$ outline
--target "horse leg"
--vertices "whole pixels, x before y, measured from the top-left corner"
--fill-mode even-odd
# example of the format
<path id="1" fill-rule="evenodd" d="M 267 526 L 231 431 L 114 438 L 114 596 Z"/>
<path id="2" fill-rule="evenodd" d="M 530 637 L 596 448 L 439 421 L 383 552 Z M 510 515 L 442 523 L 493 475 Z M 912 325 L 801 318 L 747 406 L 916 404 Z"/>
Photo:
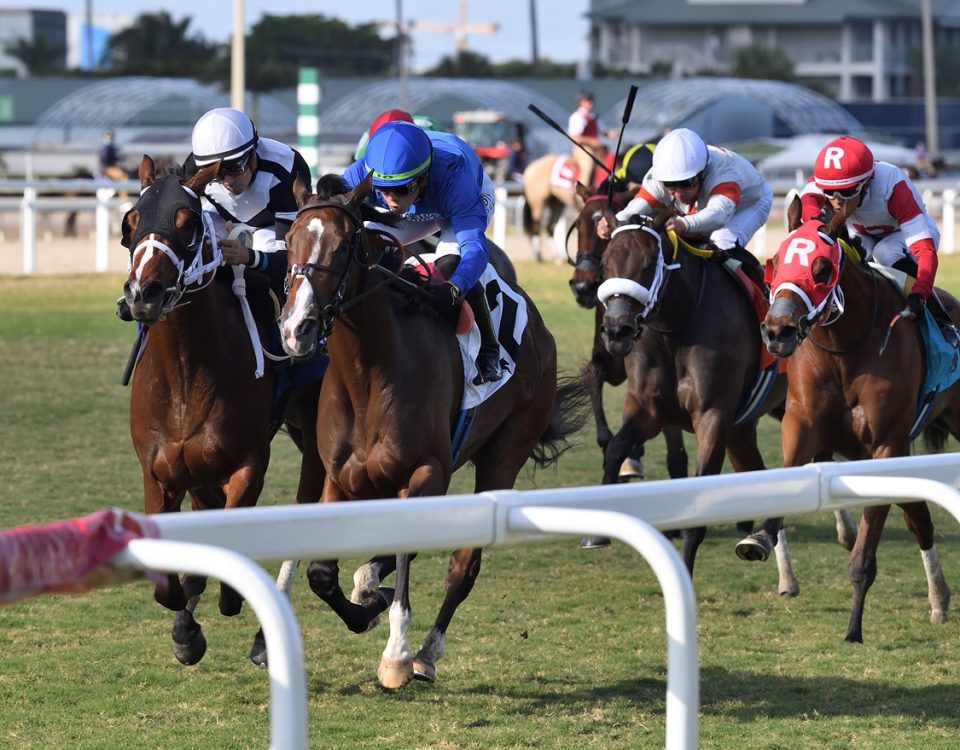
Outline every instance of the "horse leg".
<path id="1" fill-rule="evenodd" d="M 947 623 L 951 592 L 944 578 L 933 536 L 934 527 L 928 506 L 925 502 L 914 502 L 901 505 L 907 527 L 914 535 L 921 550 L 921 555 L 928 585 L 928 598 L 931 608 L 930 621 L 936 624 Z"/>
<path id="2" fill-rule="evenodd" d="M 284 592 L 289 599 L 296 572 L 299 566 L 299 560 L 284 560 L 281 565 L 276 584 L 278 589 Z M 249 657 L 251 662 L 256 666 L 262 668 L 268 667 L 268 658 L 265 637 L 261 627 L 255 635 Z"/>
<path id="3" fill-rule="evenodd" d="M 362 633 L 371 628 L 371 623 L 390 605 L 393 598 L 393 590 L 386 587 L 379 588 L 379 595 L 376 599 L 364 604 L 354 604 L 347 599 L 339 585 L 339 566 L 337 560 L 314 560 L 307 566 L 307 578 L 312 591 L 329 606 L 341 619 L 351 632 Z"/>
<path id="4" fill-rule="evenodd" d="M 845 508 L 834 511 L 838 543 L 848 551 L 852 551 L 856 538 L 857 528 L 857 524 L 851 511 Z M 831 452 L 821 452 L 814 457 L 814 460 L 820 462 L 826 462 L 834 460 Z"/>
<path id="5" fill-rule="evenodd" d="M 864 508 L 855 544 L 850 556 L 849 565 L 850 578 L 853 589 L 853 597 L 849 624 L 845 639 L 849 642 L 863 643 L 862 626 L 863 614 L 866 595 L 876 576 L 877 568 L 876 551 L 890 506 L 873 506 Z"/>
<path id="6" fill-rule="evenodd" d="M 178 495 L 168 492 L 159 481 L 155 480 L 148 472 L 147 468 L 148 462 L 143 460 L 144 508 L 146 514 L 178 512 L 184 496 L 183 494 Z M 156 585 L 154 591 L 154 598 L 157 603 L 170 610 L 176 612 L 183 610 L 187 603 L 187 598 L 181 585 L 179 577 L 175 574 L 167 574 L 165 583 Z"/>
<path id="7" fill-rule="evenodd" d="M 700 414 L 693 424 L 697 445 L 697 476 L 703 476 L 719 474 L 723 465 L 725 449 L 722 434 L 728 430 L 729 418 L 716 408 Z M 706 526 L 683 529 L 683 558 L 692 577 L 697 552 L 706 534 Z"/>
<path id="8" fill-rule="evenodd" d="M 206 578 L 202 576 L 186 575 L 181 577 L 182 588 L 187 598 L 185 607 L 177 613 L 172 631 L 173 649 L 174 655 L 180 663 L 189 666 L 198 663 L 206 653 L 207 643 L 200 625 L 196 621 L 193 615 L 206 585 Z"/>

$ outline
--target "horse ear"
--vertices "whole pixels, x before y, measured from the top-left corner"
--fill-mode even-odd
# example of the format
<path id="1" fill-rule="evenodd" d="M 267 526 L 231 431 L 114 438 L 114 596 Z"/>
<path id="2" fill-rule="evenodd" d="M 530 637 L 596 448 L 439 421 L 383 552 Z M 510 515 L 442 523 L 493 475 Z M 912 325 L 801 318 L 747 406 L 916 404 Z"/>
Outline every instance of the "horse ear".
<path id="1" fill-rule="evenodd" d="M 843 201 L 840 206 L 826 224 L 822 230 L 836 241 L 845 231 L 847 218 L 855 210 L 855 201 Z"/>
<path id="2" fill-rule="evenodd" d="M 585 204 L 588 198 L 590 198 L 592 194 L 590 190 L 584 185 L 578 181 L 575 186 L 576 192 L 577 197 Z"/>
<path id="3" fill-rule="evenodd" d="M 652 225 L 653 229 L 660 231 L 667 222 L 673 215 L 673 210 L 668 207 L 660 211 L 660 212 L 655 218 Z"/>
<path id="4" fill-rule="evenodd" d="M 155 165 L 153 160 L 149 155 L 143 154 L 138 173 L 141 185 L 141 190 L 145 189 L 153 184 L 156 180 L 155 173 Z"/>
<path id="5" fill-rule="evenodd" d="M 360 204 L 365 199 L 372 189 L 372 170 L 362 182 L 361 182 L 352 190 L 346 195 L 346 203 L 353 206 Z"/>
<path id="6" fill-rule="evenodd" d="M 802 205 L 799 194 L 795 194 L 787 210 L 788 228 L 791 232 L 795 230 L 802 224 Z"/>
<path id="7" fill-rule="evenodd" d="M 298 209 L 309 203 L 311 195 L 311 188 L 309 184 L 305 184 L 298 175 L 295 179 L 293 185 L 293 193 Z"/>
<path id="8" fill-rule="evenodd" d="M 198 195 L 202 194 L 207 186 L 216 176 L 219 172 L 222 161 L 221 159 L 214 163 L 201 168 L 192 176 L 181 184 L 188 188 Z"/>

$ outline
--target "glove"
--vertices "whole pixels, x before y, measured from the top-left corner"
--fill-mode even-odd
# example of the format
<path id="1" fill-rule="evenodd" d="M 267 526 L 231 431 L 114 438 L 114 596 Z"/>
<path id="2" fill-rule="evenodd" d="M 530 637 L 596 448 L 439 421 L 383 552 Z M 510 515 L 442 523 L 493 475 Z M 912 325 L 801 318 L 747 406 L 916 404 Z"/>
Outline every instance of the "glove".
<path id="1" fill-rule="evenodd" d="M 456 326 L 459 318 L 460 308 L 462 304 L 461 292 L 457 286 L 451 282 L 447 281 L 426 288 L 431 297 L 431 305 L 438 314 L 440 318 L 446 321 L 452 326 Z"/>
<path id="2" fill-rule="evenodd" d="M 926 303 L 923 297 L 917 293 L 910 293 L 906 300 L 906 306 L 900 314 L 905 317 L 911 317 L 917 319 L 922 319 Z"/>

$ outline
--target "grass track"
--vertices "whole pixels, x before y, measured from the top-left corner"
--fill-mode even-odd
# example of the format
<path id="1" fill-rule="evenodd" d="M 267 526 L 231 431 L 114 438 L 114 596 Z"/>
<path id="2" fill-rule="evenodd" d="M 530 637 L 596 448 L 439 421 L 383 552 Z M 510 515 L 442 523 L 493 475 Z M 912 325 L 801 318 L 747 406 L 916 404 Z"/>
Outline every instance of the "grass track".
<path id="1" fill-rule="evenodd" d="M 310 592 L 301 573 L 293 596 L 306 643 L 311 748 L 411 748 L 438 750 L 477 748 L 651 748 L 662 746 L 665 663 L 662 595 L 650 571 L 623 545 L 588 554 L 570 540 L 487 551 L 479 583 L 451 626 L 446 657 L 439 664 L 439 682 L 389 694 L 377 688 L 374 673 L 386 630 L 353 637 Z M 776 596 L 774 565 L 751 565 L 735 560 L 733 528 L 712 528 L 700 553 L 697 572 L 702 676 L 702 748 L 955 748 L 960 742 L 960 650 L 956 623 L 929 625 L 923 574 L 915 544 L 894 512 L 880 548 L 879 575 L 867 601 L 864 646 L 843 643 L 850 597 L 845 554 L 833 540 L 832 517 L 821 515 L 787 519 L 802 596 L 788 601 Z M 175 663 L 168 644 L 172 617 L 152 602 L 149 585 L 138 583 L 93 592 L 86 596 L 33 599 L 0 608 L 0 748 L 251 748 L 267 746 L 269 706 L 266 675 L 245 661 L 256 620 L 247 607 L 236 619 L 221 618 L 211 595 L 198 611 L 211 647 L 202 663 L 190 669 Z M 127 434 L 127 392 L 117 385 L 132 333 L 111 315 L 120 277 L 88 276 L 0 279 L 0 527 L 67 518 L 110 505 L 141 509 L 140 471 Z M 567 269 L 522 265 L 519 274 L 559 340 L 563 367 L 574 371 L 589 352 L 591 315 L 576 308 L 566 287 Z M 556 469 L 521 474 L 521 488 L 592 484 L 599 481 L 600 457 L 590 429 Z M 447 556 L 439 553 L 419 556 L 413 567 L 414 640 L 426 632 L 439 605 Z M 287 503 L 295 490 L 297 464 L 292 444 L 280 437 L 261 504 Z M 935 511 L 946 579 L 960 582 L 957 525 Z M 761 421 L 761 438 L 768 465 L 779 466 L 779 435 L 775 421 Z M 942 287 L 960 290 L 960 261 L 945 257 L 938 276 Z M 662 440 L 648 447 L 648 474 L 664 477 Z M 608 412 L 616 424 L 621 389 L 608 393 Z M 452 491 L 468 491 L 471 477 L 458 476 Z"/>

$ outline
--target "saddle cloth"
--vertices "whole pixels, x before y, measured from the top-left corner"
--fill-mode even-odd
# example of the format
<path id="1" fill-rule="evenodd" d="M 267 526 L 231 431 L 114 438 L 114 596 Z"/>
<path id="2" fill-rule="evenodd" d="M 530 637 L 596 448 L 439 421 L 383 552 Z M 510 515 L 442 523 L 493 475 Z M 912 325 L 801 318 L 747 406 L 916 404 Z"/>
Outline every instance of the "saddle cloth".
<path id="1" fill-rule="evenodd" d="M 550 184 L 555 187 L 562 189 L 575 190 L 580 174 L 580 169 L 576 162 L 566 155 L 559 155 L 554 162 L 550 174 Z"/>

